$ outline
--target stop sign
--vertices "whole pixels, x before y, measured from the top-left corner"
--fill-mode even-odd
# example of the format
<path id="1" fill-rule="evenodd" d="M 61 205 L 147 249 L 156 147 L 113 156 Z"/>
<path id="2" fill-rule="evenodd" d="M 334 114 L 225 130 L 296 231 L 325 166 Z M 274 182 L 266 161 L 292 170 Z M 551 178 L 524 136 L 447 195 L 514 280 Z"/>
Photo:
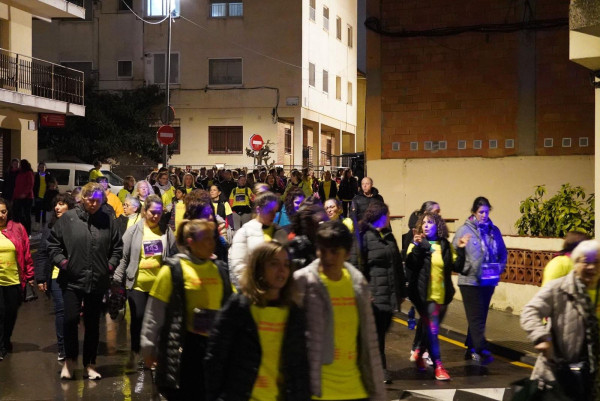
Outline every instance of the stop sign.
<path id="1" fill-rule="evenodd" d="M 253 134 L 250 138 L 249 144 L 253 151 L 260 151 L 263 147 L 264 146 L 264 142 L 261 136 L 257 134 Z"/>
<path id="2" fill-rule="evenodd" d="M 168 125 L 164 125 L 160 127 L 159 128 L 157 132 L 157 139 L 160 143 L 164 145 L 168 145 L 172 144 L 175 140 L 175 130 L 172 126 Z"/>

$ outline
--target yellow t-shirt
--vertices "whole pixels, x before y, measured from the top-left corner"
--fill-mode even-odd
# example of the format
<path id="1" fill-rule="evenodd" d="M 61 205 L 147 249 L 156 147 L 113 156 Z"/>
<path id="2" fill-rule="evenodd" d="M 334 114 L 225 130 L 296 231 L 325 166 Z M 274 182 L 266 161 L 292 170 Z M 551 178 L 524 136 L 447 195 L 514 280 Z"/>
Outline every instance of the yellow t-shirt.
<path id="1" fill-rule="evenodd" d="M 269 227 L 265 229 L 264 227 L 263 230 L 264 238 L 265 242 L 271 242 L 273 238 L 272 239 L 274 232 L 274 227 L 272 226 Z"/>
<path id="2" fill-rule="evenodd" d="M 186 209 L 184 204 L 183 201 L 180 201 L 175 204 L 175 230 L 176 232 L 179 223 L 183 220 L 185 213 Z"/>
<path id="3" fill-rule="evenodd" d="M 444 304 L 445 296 L 444 267 L 444 263 L 441 250 L 441 245 L 436 241 L 430 241 L 431 247 L 433 251 L 431 258 L 431 270 L 428 290 L 427 301 L 432 301 L 440 304 Z M 455 262 L 457 255 L 451 243 L 450 245 L 453 259 Z M 411 253 L 415 246 L 412 242 L 407 250 L 407 255 Z"/>
<path id="4" fill-rule="evenodd" d="M 96 179 L 103 176 L 103 174 L 101 171 L 94 168 L 94 169 L 91 170 L 89 176 L 89 182 L 96 182 Z"/>
<path id="5" fill-rule="evenodd" d="M 171 205 L 174 197 L 175 197 L 175 190 L 173 186 L 171 186 L 168 190 L 164 191 L 164 193 L 160 196 L 166 211 L 168 205 Z"/>
<path id="6" fill-rule="evenodd" d="M 213 262 L 208 260 L 200 264 L 196 264 L 186 259 L 180 259 L 183 274 L 186 305 L 186 329 L 190 332 L 203 335 L 208 337 L 209 331 L 203 326 L 203 322 L 199 319 L 195 322 L 195 314 L 194 309 L 214 311 L 214 313 L 220 309 L 223 296 L 223 282 L 217 267 Z M 167 303 L 169 302 L 172 291 L 171 269 L 167 266 L 163 266 L 160 271 L 156 280 L 149 294 L 157 299 Z"/>
<path id="7" fill-rule="evenodd" d="M 542 287 L 551 281 L 558 278 L 563 277 L 570 273 L 574 266 L 572 261 L 570 257 L 566 255 L 562 255 L 554 258 L 546 265 L 543 272 Z"/>
<path id="8" fill-rule="evenodd" d="M 271 400 L 275 401 L 279 399 L 279 384 L 281 380 L 279 369 L 281 351 L 285 329 L 289 314 L 289 307 L 261 307 L 252 305 L 250 309 L 253 318 L 257 326 L 261 349 L 262 358 L 257 377 L 250 400 Z"/>
<path id="9" fill-rule="evenodd" d="M 353 220 L 350 218 L 344 218 L 342 221 L 343 224 L 348 228 L 351 233 L 354 233 L 354 227 Z"/>
<path id="10" fill-rule="evenodd" d="M 596 312 L 597 317 L 600 321 L 600 300 L 598 300 L 597 304 L 596 301 L 597 292 L 596 289 L 591 289 L 587 291 L 593 306 L 595 304 L 596 302 Z"/>
<path id="11" fill-rule="evenodd" d="M 227 202 L 223 202 L 225 213 L 226 216 L 228 216 L 232 214 L 232 210 L 230 204 Z M 213 206 L 215 215 L 217 215 L 218 205 L 219 205 L 218 202 L 216 202 L 212 201 Z"/>
<path id="12" fill-rule="evenodd" d="M 14 245 L 5 235 L 0 232 L 0 286 L 8 286 L 20 284 L 20 280 L 16 256 L 16 249 Z"/>
<path id="13" fill-rule="evenodd" d="M 331 185 L 332 181 L 323 181 L 323 190 L 326 198 L 321 201 L 325 202 L 325 200 L 329 199 L 329 195 L 331 190 Z"/>
<path id="14" fill-rule="evenodd" d="M 117 196 L 121 202 L 121 203 L 125 203 L 125 202 L 127 195 L 131 194 L 127 189 L 123 188 L 118 192 Z"/>
<path id="15" fill-rule="evenodd" d="M 43 176 L 40 175 L 39 180 L 40 181 L 39 192 L 35 195 L 39 198 L 44 198 L 44 196 L 46 192 L 46 177 L 45 175 Z"/>
<path id="16" fill-rule="evenodd" d="M 332 364 L 322 366 L 321 377 L 322 393 L 321 397 L 314 397 L 314 399 L 329 400 L 347 400 L 369 398 L 362 381 L 357 359 L 358 353 L 358 346 L 357 341 L 360 321 L 352 280 L 348 271 L 344 268 L 341 280 L 333 281 L 320 271 L 320 279 L 328 290 L 333 310 L 334 340 L 334 360 Z"/>
<path id="17" fill-rule="evenodd" d="M 140 217 L 140 213 L 137 213 L 133 216 L 135 217 L 130 217 L 127 222 L 127 229 L 128 229 L 132 226 L 139 222 Z"/>
<path id="18" fill-rule="evenodd" d="M 142 245 L 140 251 L 140 258 L 138 272 L 133 287 L 134 290 L 145 292 L 150 292 L 162 265 L 163 244 L 161 238 L 161 232 L 159 227 L 151 229 L 144 224 L 144 229 L 142 241 Z"/>

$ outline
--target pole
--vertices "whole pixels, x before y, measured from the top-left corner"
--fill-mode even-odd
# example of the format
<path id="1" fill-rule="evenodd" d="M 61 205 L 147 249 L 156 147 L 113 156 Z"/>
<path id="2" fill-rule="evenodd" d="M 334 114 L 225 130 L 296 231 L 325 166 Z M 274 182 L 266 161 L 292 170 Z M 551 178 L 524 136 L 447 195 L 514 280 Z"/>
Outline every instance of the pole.
<path id="1" fill-rule="evenodd" d="M 171 42 L 172 20 L 172 12 L 171 8 L 172 4 L 172 0 L 166 0 L 168 7 L 169 18 L 168 19 L 168 36 L 167 40 L 166 69 L 166 80 L 165 78 L 166 86 L 166 102 L 167 110 L 170 105 L 170 72 L 171 62 L 170 58 L 171 48 Z M 163 145 L 163 166 L 168 168 L 168 145 Z"/>

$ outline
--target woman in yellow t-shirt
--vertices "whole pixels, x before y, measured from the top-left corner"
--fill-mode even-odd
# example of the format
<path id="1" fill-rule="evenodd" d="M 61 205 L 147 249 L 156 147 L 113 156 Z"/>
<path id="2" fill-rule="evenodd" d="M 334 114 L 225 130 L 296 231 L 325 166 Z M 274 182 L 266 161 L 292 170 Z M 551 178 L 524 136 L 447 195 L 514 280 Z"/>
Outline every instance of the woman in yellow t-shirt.
<path id="1" fill-rule="evenodd" d="M 124 284 L 126 288 L 131 317 L 130 325 L 131 341 L 131 352 L 126 368 L 132 370 L 138 367 L 140 347 L 140 335 L 144 313 L 150 292 L 165 258 L 176 254 L 175 237 L 170 227 L 160 224 L 163 213 L 163 205 L 159 196 L 151 195 L 147 198 L 142 211 L 142 219 L 123 234 L 123 256 L 113 276 L 113 286 L 120 287 Z"/>
<path id="2" fill-rule="evenodd" d="M 60 193 L 53 200 L 53 213 L 46 228 L 43 229 L 41 239 L 37 251 L 34 256 L 35 274 L 39 290 L 45 292 L 50 291 L 54 304 L 55 318 L 55 327 L 58 349 L 58 361 L 65 361 L 64 336 L 64 304 L 62 291 L 57 281 L 60 269 L 53 264 L 47 249 L 47 242 L 51 229 L 59 218 L 67 211 L 74 208 L 76 204 L 75 200 L 69 193 Z"/>
<path id="3" fill-rule="evenodd" d="M 446 312 L 448 304 L 452 301 L 455 291 L 451 278 L 452 271 L 461 271 L 464 264 L 465 254 L 465 247 L 472 235 L 468 234 L 458 240 L 458 247 L 456 251 L 448 240 L 448 230 L 442 217 L 438 214 L 431 212 L 425 212 L 419 218 L 413 233 L 413 243 L 409 245 L 407 252 L 406 266 L 408 279 L 408 288 L 409 298 L 418 311 L 422 321 L 421 340 L 417 343 L 421 344 L 415 360 L 417 368 L 422 371 L 428 369 L 423 357 L 425 345 L 429 344 L 429 351 L 431 358 L 434 362 L 434 375 L 437 380 L 450 380 L 450 376 L 442 365 L 438 335 L 440 326 Z"/>
<path id="4" fill-rule="evenodd" d="M 204 220 L 184 220 L 177 226 L 176 241 L 180 253 L 165 261 L 152 287 L 145 314 L 141 335 L 141 347 L 147 366 L 157 363 L 156 382 L 160 392 L 170 400 L 192 400 L 203 399 L 205 381 L 203 364 L 208 336 L 216 314 L 232 293 L 232 288 L 226 264 L 212 259 L 215 248 L 214 223 Z"/>
<path id="5" fill-rule="evenodd" d="M 571 253 L 576 247 L 581 242 L 589 239 L 589 237 L 584 233 L 572 231 L 566 234 L 562 249 L 544 268 L 542 282 L 542 287 L 549 283 L 551 281 L 567 275 L 573 268 L 574 264 L 570 257 Z"/>
<path id="6" fill-rule="evenodd" d="M 249 254 L 249 262 L 240 279 L 241 294 L 234 294 L 218 316 L 210 336 L 205 361 L 210 368 L 207 373 L 207 399 L 294 400 L 306 400 L 310 399 L 307 352 L 304 335 L 305 330 L 304 315 L 292 301 L 292 284 L 288 253 L 281 243 L 274 241 L 261 244 Z"/>

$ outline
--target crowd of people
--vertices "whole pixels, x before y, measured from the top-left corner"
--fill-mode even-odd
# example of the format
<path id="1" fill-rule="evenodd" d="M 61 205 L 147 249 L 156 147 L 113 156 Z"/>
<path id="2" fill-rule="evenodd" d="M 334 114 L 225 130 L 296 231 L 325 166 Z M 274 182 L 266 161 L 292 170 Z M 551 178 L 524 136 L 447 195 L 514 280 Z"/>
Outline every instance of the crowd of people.
<path id="1" fill-rule="evenodd" d="M 291 171 L 288 178 L 281 169 L 251 171 L 206 169 L 194 171 L 162 168 L 137 182 L 133 176 L 125 177 L 124 188 L 116 195 L 111 192 L 107 180 L 97 168 L 90 172 L 90 183 L 69 193 L 54 193 L 46 226 L 43 213 L 38 214 L 44 230 L 34 263 L 30 255 L 27 225 L 23 219 L 18 187 L 25 173 L 31 173 L 36 202 L 57 189 L 39 166 L 37 176 L 21 161 L 11 201 L 0 200 L 0 361 L 11 351 L 11 338 L 23 289 L 36 285 L 53 296 L 59 361 L 64 361 L 60 377 L 65 380 L 74 379 L 79 353 L 78 325 L 83 315 L 84 335 L 82 359 L 85 377 L 95 381 L 103 376 L 96 364 L 101 314 L 129 305 L 131 342 L 127 370 L 153 369 L 157 387 L 168 400 L 267 399 L 382 400 L 395 374 L 387 362 L 385 340 L 393 317 L 407 297 L 420 315 L 410 357 L 419 371 L 429 371 L 435 380 L 451 380 L 442 360 L 438 336 L 447 307 L 456 294 L 451 275 L 456 272 L 468 326 L 465 358 L 485 366 L 494 361 L 484 332 L 491 299 L 507 261 L 507 250 L 499 230 L 490 220 L 491 202 L 481 195 L 473 201 L 468 218 L 457 230 L 452 242 L 438 202 L 428 201 L 409 218 L 409 230 L 398 244 L 390 226 L 390 210 L 370 177 L 354 178 L 350 169 L 318 178 L 308 169 Z M 552 347 L 572 363 L 587 362 L 583 386 L 593 392 L 598 362 L 598 278 L 600 271 L 598 243 L 575 237 L 549 282 L 522 314 L 523 325 L 545 359 Z M 542 358 L 534 374 L 546 377 L 555 367 Z M 548 380 L 572 380 L 571 376 L 556 371 Z M 543 319 L 566 324 L 549 330 Z M 575 328 L 586 334 L 574 341 Z M 588 312 L 579 318 L 576 309 Z"/>

